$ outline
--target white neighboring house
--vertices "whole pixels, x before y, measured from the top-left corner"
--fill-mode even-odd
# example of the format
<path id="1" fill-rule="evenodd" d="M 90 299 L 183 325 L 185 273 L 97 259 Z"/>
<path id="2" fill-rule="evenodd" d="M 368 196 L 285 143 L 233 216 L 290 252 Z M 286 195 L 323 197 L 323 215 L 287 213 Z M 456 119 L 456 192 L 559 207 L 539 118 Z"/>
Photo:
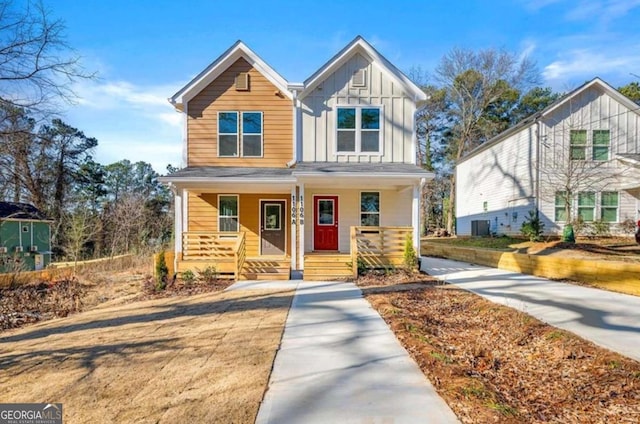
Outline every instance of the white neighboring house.
<path id="1" fill-rule="evenodd" d="M 586 223 L 607 222 L 612 233 L 622 233 L 622 222 L 640 218 L 640 107 L 601 79 L 594 78 L 544 109 L 481 145 L 459 161 L 456 167 L 456 231 L 458 235 L 519 234 L 523 222 L 532 210 L 537 210 L 545 226 L 544 234 L 559 234 L 564 227 L 568 212 L 570 221 L 580 216 Z"/>

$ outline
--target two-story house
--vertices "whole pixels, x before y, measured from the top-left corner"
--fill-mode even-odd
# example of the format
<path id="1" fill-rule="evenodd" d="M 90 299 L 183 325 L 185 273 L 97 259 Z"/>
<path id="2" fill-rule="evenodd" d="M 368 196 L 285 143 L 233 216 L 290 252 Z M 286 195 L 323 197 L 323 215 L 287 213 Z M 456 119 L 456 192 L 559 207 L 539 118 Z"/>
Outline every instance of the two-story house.
<path id="1" fill-rule="evenodd" d="M 624 232 L 624 222 L 634 223 L 640 216 L 640 107 L 601 79 L 595 78 L 569 93 L 543 110 L 481 145 L 459 161 L 456 167 L 456 215 L 458 235 L 519 234 L 523 222 L 531 211 L 536 211 L 543 222 L 545 234 L 559 234 L 566 223 L 579 221 L 592 227 L 609 228 L 612 234 Z"/>
<path id="2" fill-rule="evenodd" d="M 305 279 L 351 276 L 359 263 L 374 266 L 399 265 L 406 237 L 410 236 L 417 250 L 419 241 L 420 185 L 433 175 L 417 166 L 414 115 L 417 102 L 426 99 L 425 93 L 363 39 L 358 36 L 303 83 L 289 83 L 242 42 L 237 42 L 169 100 L 184 116 L 184 168 L 162 178 L 175 192 L 175 246 L 177 271 L 215 266 L 218 272 L 237 278 L 289 278 L 291 270 L 304 273 Z"/>

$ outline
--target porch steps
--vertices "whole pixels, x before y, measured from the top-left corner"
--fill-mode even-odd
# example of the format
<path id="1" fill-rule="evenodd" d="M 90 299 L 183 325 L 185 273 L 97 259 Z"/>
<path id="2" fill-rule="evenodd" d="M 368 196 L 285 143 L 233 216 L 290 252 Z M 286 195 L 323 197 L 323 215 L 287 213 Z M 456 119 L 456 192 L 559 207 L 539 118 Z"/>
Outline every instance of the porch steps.
<path id="1" fill-rule="evenodd" d="M 247 258 L 244 263 L 239 280 L 287 280 L 290 278 L 291 266 L 291 262 L 290 258 L 280 256 L 272 257 L 264 257 L 253 258 Z"/>
<path id="2" fill-rule="evenodd" d="M 305 255 L 304 266 L 303 279 L 311 281 L 332 280 L 346 280 L 353 277 L 352 270 L 349 264 L 351 261 L 351 254 L 329 253 L 312 253 Z"/>

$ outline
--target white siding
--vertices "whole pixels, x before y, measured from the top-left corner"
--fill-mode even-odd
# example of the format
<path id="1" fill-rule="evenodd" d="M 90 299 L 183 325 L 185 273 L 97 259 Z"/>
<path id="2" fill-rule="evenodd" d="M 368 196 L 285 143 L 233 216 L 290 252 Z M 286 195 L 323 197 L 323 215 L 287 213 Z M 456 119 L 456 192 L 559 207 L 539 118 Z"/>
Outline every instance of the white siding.
<path id="1" fill-rule="evenodd" d="M 535 126 L 530 125 L 506 139 L 458 165 L 456 169 L 456 195 L 457 235 L 471 235 L 471 220 L 488 220 L 492 231 L 501 234 L 519 234 L 521 225 L 529 210 L 534 209 L 535 186 L 535 170 L 532 165 L 536 154 Z M 484 211 L 484 201 L 487 205 L 487 211 Z M 514 220 L 514 213 L 518 214 Z"/>
<path id="2" fill-rule="evenodd" d="M 338 195 L 339 251 L 344 252 L 350 252 L 350 226 L 360 226 L 360 191 L 379 191 L 381 201 L 380 226 L 412 226 L 412 190 L 379 190 L 371 189 L 361 190 L 357 189 L 311 188 L 305 188 L 305 252 L 313 251 L 313 229 L 314 219 L 313 215 L 314 207 L 313 195 Z"/>
<path id="3" fill-rule="evenodd" d="M 591 86 L 545 116 L 540 123 L 540 148 L 541 165 L 539 171 L 535 160 L 537 139 L 535 123 L 499 143 L 480 152 L 458 165 L 456 169 L 457 181 L 456 205 L 457 235 L 471 235 L 471 220 L 491 220 L 491 229 L 498 233 L 517 234 L 528 210 L 534 207 L 539 196 L 540 216 L 545 226 L 545 233 L 558 233 L 563 229 L 563 223 L 554 223 L 555 213 L 554 199 L 556 191 L 562 190 L 563 185 L 561 173 L 566 173 L 570 141 L 570 129 L 587 129 L 587 164 L 593 164 L 591 139 L 593 130 L 610 130 L 610 161 L 599 165 L 596 174 L 592 171 L 573 171 L 574 178 L 585 180 L 584 174 L 597 175 L 589 184 L 588 191 L 596 192 L 596 219 L 600 216 L 599 195 L 600 191 L 617 191 L 619 195 L 618 221 L 638 219 L 640 190 L 625 190 L 622 179 L 626 176 L 626 185 L 631 170 L 613 158 L 618 154 L 640 154 L 640 116 L 597 86 Z M 619 225 L 611 225 L 612 232 L 619 231 Z M 572 214 L 576 215 L 577 205 L 574 200 Z M 518 212 L 517 221 L 513 222 L 513 212 Z M 488 210 L 483 212 L 483 204 L 486 200 Z"/>
<path id="4" fill-rule="evenodd" d="M 323 81 L 314 91 L 302 100 L 302 132 L 303 136 L 302 149 L 302 160 L 306 162 L 382 162 L 415 163 L 416 159 L 413 150 L 413 116 L 416 108 L 413 99 L 383 71 L 360 54 L 355 54 L 350 60 Z M 336 105 L 369 105 L 382 106 L 381 129 L 382 155 L 361 154 L 357 155 L 336 155 Z M 365 69 L 367 82 L 365 87 L 352 87 L 350 83 L 352 74 L 359 69 Z"/>

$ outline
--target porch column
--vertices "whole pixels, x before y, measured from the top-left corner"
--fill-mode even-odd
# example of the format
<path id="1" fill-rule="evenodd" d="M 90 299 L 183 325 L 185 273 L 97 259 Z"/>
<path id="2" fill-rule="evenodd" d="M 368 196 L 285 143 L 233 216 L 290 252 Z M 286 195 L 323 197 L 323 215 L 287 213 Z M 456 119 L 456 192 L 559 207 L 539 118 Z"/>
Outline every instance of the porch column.
<path id="1" fill-rule="evenodd" d="M 176 188 L 175 191 L 174 218 L 174 253 L 175 251 L 174 260 L 174 269 L 177 269 L 177 263 L 182 253 L 182 242 L 183 220 L 183 190 Z"/>
<path id="2" fill-rule="evenodd" d="M 290 211 L 291 220 L 291 269 L 296 270 L 297 248 L 297 228 L 296 224 L 297 220 L 297 206 L 296 189 L 295 185 L 291 187 L 291 213 Z"/>
<path id="3" fill-rule="evenodd" d="M 413 238 L 413 244 L 419 257 L 420 254 L 420 190 L 420 184 L 414 184 L 413 187 L 412 214 Z"/>
<path id="4" fill-rule="evenodd" d="M 299 187 L 298 215 L 299 231 L 299 247 L 298 252 L 299 256 L 298 263 L 298 270 L 304 270 L 304 259 L 305 241 L 304 218 L 304 205 L 305 201 L 304 184 L 300 184 Z"/>

